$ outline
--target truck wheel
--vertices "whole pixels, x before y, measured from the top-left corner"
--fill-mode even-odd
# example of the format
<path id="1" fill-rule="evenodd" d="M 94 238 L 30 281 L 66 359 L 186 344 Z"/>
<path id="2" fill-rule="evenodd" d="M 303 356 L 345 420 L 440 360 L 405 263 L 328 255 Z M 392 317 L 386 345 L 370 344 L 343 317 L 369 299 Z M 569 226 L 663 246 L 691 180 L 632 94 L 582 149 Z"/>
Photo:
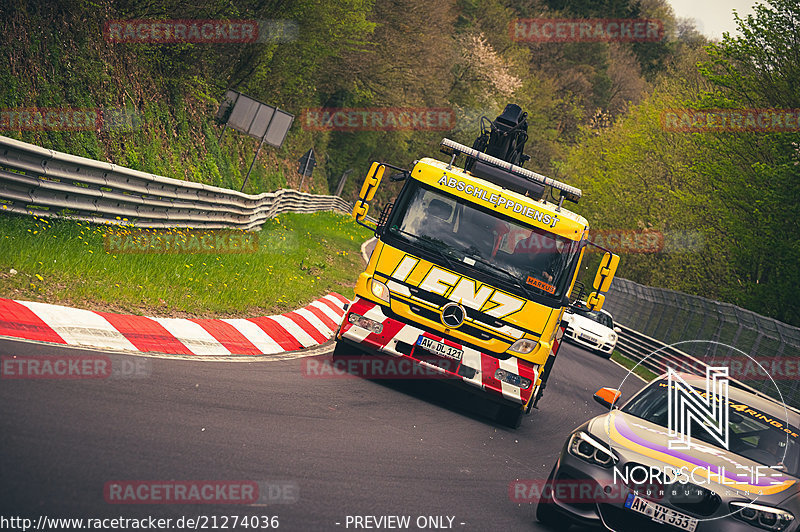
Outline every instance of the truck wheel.
<path id="1" fill-rule="evenodd" d="M 496 417 L 496 421 L 511 428 L 515 429 L 520 427 L 524 413 L 525 413 L 523 407 L 514 405 L 501 405 Z"/>
<path id="2" fill-rule="evenodd" d="M 342 359 L 345 355 L 346 351 L 348 350 L 348 346 L 342 341 L 336 341 L 334 349 L 332 353 L 332 359 Z"/>

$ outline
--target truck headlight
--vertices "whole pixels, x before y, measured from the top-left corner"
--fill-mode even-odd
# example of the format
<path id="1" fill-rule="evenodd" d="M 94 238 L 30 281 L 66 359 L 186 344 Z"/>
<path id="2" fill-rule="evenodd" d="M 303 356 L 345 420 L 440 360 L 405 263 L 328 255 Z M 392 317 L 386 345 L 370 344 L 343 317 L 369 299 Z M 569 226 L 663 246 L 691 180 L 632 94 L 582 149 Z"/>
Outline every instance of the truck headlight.
<path id="1" fill-rule="evenodd" d="M 371 286 L 370 288 L 373 295 L 382 300 L 389 303 L 390 299 L 388 287 L 382 282 L 372 278 L 371 281 Z"/>
<path id="2" fill-rule="evenodd" d="M 786 511 L 771 507 L 758 504 L 752 504 L 744 502 L 730 502 L 730 508 L 734 517 L 756 527 L 766 530 L 779 532 L 788 528 L 794 520 L 794 515 Z"/>
<path id="3" fill-rule="evenodd" d="M 518 340 L 507 349 L 507 351 L 513 352 L 521 354 L 530 354 L 536 347 L 539 341 L 528 339 L 523 339 Z"/>
<path id="4" fill-rule="evenodd" d="M 348 316 L 348 321 L 352 324 L 367 330 L 373 333 L 378 334 L 382 333 L 383 327 L 382 323 L 376 321 L 358 314 L 354 313 L 350 313 Z"/>
<path id="5" fill-rule="evenodd" d="M 570 439 L 568 446 L 570 454 L 595 465 L 606 468 L 611 467 L 618 459 L 613 451 L 608 447 L 595 439 L 585 432 L 580 431 L 573 434 Z"/>

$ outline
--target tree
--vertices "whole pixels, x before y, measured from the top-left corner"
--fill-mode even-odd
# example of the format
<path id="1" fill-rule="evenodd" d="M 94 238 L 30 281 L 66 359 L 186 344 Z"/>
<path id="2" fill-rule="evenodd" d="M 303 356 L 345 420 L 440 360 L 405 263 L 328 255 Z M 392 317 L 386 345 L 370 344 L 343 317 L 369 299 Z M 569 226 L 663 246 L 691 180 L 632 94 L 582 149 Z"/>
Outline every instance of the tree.
<path id="1" fill-rule="evenodd" d="M 800 314 L 795 303 L 800 292 L 800 275 L 796 266 L 800 260 L 800 247 L 792 235 L 800 234 L 800 173 L 796 147 L 800 137 L 796 128 L 782 132 L 751 132 L 708 134 L 703 137 L 706 151 L 716 155 L 697 164 L 698 169 L 714 181 L 709 183 L 715 195 L 709 215 L 724 224 L 732 249 L 734 283 L 729 290 L 728 298 L 747 307 L 794 324 L 800 324 Z M 735 16 L 741 35 L 734 37 L 726 33 L 720 43 L 709 46 L 710 61 L 703 62 L 699 71 L 717 87 L 698 102 L 701 107 L 797 109 L 800 105 L 800 45 L 797 38 L 800 21 L 800 5 L 790 0 L 770 0 L 765 4 L 756 5 L 754 14 L 745 19 Z"/>

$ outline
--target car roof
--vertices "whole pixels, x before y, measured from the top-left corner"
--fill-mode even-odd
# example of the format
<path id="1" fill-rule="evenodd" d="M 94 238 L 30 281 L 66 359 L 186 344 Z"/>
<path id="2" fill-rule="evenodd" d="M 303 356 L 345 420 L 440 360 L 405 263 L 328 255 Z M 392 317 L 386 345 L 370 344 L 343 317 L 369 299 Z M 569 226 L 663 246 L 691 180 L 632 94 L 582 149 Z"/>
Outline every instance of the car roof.
<path id="1" fill-rule="evenodd" d="M 565 307 L 566 311 L 573 313 L 575 310 L 579 310 L 587 312 L 590 312 L 591 310 L 587 308 L 581 307 L 577 309 L 570 307 Z M 600 309 L 600 310 L 595 312 L 603 313 L 613 320 L 613 316 L 610 313 L 604 309 Z"/>
<path id="2" fill-rule="evenodd" d="M 785 419 L 788 412 L 789 423 L 796 427 L 800 426 L 800 411 L 794 408 L 755 390 L 751 391 L 741 382 L 731 379 L 729 389 L 729 399 L 740 402 L 781 419 Z M 706 386 L 706 377 L 693 374 L 681 372 L 675 372 L 690 385 L 704 390 Z M 666 379 L 666 374 L 664 374 L 650 383 L 655 383 Z"/>

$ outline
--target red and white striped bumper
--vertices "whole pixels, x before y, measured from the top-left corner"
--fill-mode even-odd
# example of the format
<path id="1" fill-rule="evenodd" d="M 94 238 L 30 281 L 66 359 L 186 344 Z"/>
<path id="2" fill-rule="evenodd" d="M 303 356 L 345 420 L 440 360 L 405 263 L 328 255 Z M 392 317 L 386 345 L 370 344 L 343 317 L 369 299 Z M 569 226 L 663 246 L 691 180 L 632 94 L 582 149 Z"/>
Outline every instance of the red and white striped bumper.
<path id="1" fill-rule="evenodd" d="M 539 366 L 512 356 L 506 360 L 499 359 L 491 355 L 441 337 L 409 324 L 396 320 L 385 315 L 380 305 L 357 297 L 343 318 L 341 329 L 341 338 L 358 345 L 364 350 L 373 351 L 395 356 L 408 358 L 426 366 L 433 368 L 445 377 L 455 378 L 505 400 L 520 404 L 527 404 L 533 394 L 538 376 Z M 419 337 L 424 336 L 462 350 L 463 356 L 459 364 L 450 371 L 415 358 L 413 349 Z M 530 379 L 532 385 L 525 390 L 494 378 L 497 369 L 503 369 L 511 373 Z M 349 322 L 348 318 L 351 313 L 355 313 L 382 324 L 383 330 L 379 335 Z M 412 354 L 408 355 L 400 351 L 397 347 Z"/>

